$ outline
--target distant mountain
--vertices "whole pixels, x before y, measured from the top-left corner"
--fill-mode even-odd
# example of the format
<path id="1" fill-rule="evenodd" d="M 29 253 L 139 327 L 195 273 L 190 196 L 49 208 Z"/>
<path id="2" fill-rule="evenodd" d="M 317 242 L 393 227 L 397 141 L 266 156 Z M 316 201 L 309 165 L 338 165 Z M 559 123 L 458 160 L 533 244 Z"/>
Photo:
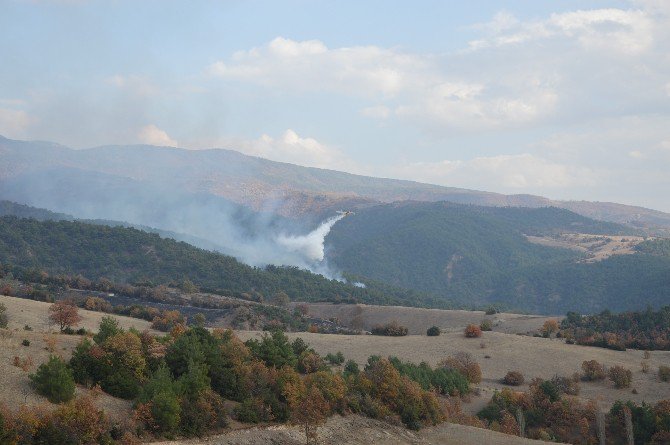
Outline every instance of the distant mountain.
<path id="1" fill-rule="evenodd" d="M 616 310 L 641 309 L 649 305 L 660 307 L 670 299 L 670 257 L 667 253 L 667 240 L 646 241 L 635 254 L 612 256 L 599 262 L 584 262 L 584 252 L 530 243 L 525 235 L 548 236 L 560 233 L 581 233 L 598 235 L 604 240 L 609 235 L 635 236 L 637 230 L 623 225 L 593 220 L 563 209 L 553 208 L 517 208 L 477 207 L 446 203 L 405 202 L 377 206 L 361 210 L 336 224 L 327 238 L 328 259 L 347 273 L 385 282 L 392 285 L 431 293 L 455 302 L 481 305 L 498 304 L 505 308 L 550 314 L 563 313 L 570 310 L 591 313 L 607 309 Z"/>
<path id="2" fill-rule="evenodd" d="M 81 211 L 96 205 L 95 193 L 103 189 L 116 190 L 122 198 L 138 189 L 183 195 L 208 196 L 263 212 L 275 212 L 290 218 L 307 218 L 311 224 L 336 210 L 365 208 L 378 203 L 409 200 L 424 201 L 443 201 L 484 206 L 546 207 L 551 206 L 568 209 L 588 217 L 644 228 L 670 232 L 670 214 L 644 208 L 613 203 L 577 201 L 556 201 L 534 195 L 509 195 L 433 185 L 401 180 L 368 177 L 335 171 L 297 166 L 244 155 L 238 152 L 223 149 L 191 150 L 141 145 L 100 147 L 76 151 L 54 143 L 17 141 L 0 137 L 0 197 L 81 216 Z M 91 190 L 81 190 L 87 183 Z M 153 196 L 151 191 L 144 195 Z"/>

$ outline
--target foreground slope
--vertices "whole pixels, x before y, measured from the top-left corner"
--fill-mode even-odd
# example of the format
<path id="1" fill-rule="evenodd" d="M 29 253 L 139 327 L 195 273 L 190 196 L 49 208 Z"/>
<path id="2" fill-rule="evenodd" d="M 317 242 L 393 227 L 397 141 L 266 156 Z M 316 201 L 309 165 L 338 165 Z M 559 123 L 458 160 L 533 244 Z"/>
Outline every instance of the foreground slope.
<path id="1" fill-rule="evenodd" d="M 535 445 L 550 444 L 548 442 L 526 439 L 489 430 L 455 424 L 445 423 L 416 432 L 380 421 L 353 415 L 343 417 L 331 417 L 318 431 L 320 443 L 324 445 L 366 445 L 370 444 L 387 445 Z M 301 445 L 305 443 L 304 435 L 299 428 L 281 425 L 269 427 L 257 427 L 235 431 L 201 440 L 188 440 L 155 442 L 151 445 L 198 445 L 203 443 L 218 445 L 253 445 L 261 443 L 271 443 L 277 445 Z"/>

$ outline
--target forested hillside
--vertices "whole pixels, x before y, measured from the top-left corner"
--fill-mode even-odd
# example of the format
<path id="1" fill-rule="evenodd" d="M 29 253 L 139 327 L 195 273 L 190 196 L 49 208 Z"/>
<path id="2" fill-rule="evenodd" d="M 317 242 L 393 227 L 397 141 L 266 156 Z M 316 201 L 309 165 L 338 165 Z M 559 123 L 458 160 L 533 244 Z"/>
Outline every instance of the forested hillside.
<path id="1" fill-rule="evenodd" d="M 255 292 L 269 297 L 280 291 L 286 292 L 292 299 L 311 301 L 357 301 L 380 304 L 434 305 L 447 307 L 449 303 L 429 298 L 418 292 L 400 290 L 389 286 L 377 287 L 372 281 L 367 288 L 357 287 L 294 268 L 282 267 L 255 268 L 242 264 L 232 257 L 196 248 L 186 243 L 162 238 L 158 235 L 126 227 L 113 227 L 66 221 L 41 221 L 3 216 L 0 220 L 0 263 L 22 268 L 37 268 L 53 274 L 80 274 L 89 279 L 104 277 L 119 282 L 151 282 L 155 284 L 166 284 L 188 279 L 204 289 L 221 293 Z"/>
<path id="2" fill-rule="evenodd" d="M 592 220 L 562 209 L 488 208 L 441 203 L 399 203 L 362 210 L 334 227 L 327 239 L 330 259 L 346 272 L 358 274 L 398 286 L 430 292 L 455 301 L 483 304 L 496 303 L 507 308 L 547 313 L 560 313 L 570 310 L 592 312 L 608 308 L 615 310 L 640 308 L 650 304 L 659 307 L 670 295 L 670 258 L 662 248 L 653 249 L 644 242 L 638 254 L 613 256 L 603 261 L 591 263 L 580 262 L 584 255 L 577 251 L 531 244 L 524 235 L 547 235 L 564 232 L 632 235 L 634 230 L 619 225 Z"/>

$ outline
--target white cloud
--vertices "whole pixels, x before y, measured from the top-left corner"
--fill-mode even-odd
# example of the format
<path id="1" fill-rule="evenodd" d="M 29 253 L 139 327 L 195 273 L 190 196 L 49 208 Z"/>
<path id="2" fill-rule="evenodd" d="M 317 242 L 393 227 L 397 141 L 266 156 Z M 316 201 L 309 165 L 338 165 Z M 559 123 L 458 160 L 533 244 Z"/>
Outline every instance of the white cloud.
<path id="1" fill-rule="evenodd" d="M 31 122 L 31 119 L 25 111 L 7 108 L 0 108 L 0 135 L 11 137 L 22 137 L 29 126 Z"/>
<path id="2" fill-rule="evenodd" d="M 478 157 L 468 160 L 447 160 L 439 162 L 428 162 L 412 163 L 405 166 L 391 168 L 395 175 L 403 178 L 444 185 L 484 189 L 493 191 L 517 193 L 521 190 L 549 191 L 557 189 L 591 185 L 594 183 L 594 173 L 587 169 L 553 162 L 528 153 L 514 155 L 502 155 L 487 157 Z"/>
<path id="3" fill-rule="evenodd" d="M 290 89 L 297 91 L 334 91 L 346 94 L 369 95 L 373 93 L 394 96 L 428 74 L 429 62 L 425 57 L 373 46 L 361 46 L 330 49 L 323 43 L 317 40 L 297 41 L 281 37 L 277 37 L 265 46 L 235 53 L 230 62 L 219 61 L 211 65 L 207 71 L 212 75 L 224 79 L 258 83 L 265 86 Z"/>
<path id="4" fill-rule="evenodd" d="M 248 141 L 238 141 L 232 146 L 237 150 L 249 155 L 256 156 L 276 161 L 292 163 L 305 166 L 334 169 L 349 169 L 353 168 L 353 163 L 338 150 L 330 147 L 310 137 L 301 137 L 293 129 L 288 129 L 280 136 L 275 138 L 265 134 L 256 140 Z"/>
<path id="5" fill-rule="evenodd" d="M 581 10 L 557 14 L 552 14 L 548 19 L 525 22 L 521 22 L 509 14 L 498 15 L 490 22 L 476 27 L 490 32 L 490 36 L 469 42 L 469 47 L 473 50 L 510 45 L 517 45 L 528 42 L 554 38 L 575 40 L 583 47 L 590 50 L 606 50 L 620 53 L 635 54 L 646 50 L 653 44 L 653 22 L 647 11 L 641 10 L 612 9 Z"/>
<path id="6" fill-rule="evenodd" d="M 178 147 L 178 142 L 170 137 L 165 131 L 152 124 L 142 127 L 137 136 L 139 141 L 144 144 L 160 146 Z"/>

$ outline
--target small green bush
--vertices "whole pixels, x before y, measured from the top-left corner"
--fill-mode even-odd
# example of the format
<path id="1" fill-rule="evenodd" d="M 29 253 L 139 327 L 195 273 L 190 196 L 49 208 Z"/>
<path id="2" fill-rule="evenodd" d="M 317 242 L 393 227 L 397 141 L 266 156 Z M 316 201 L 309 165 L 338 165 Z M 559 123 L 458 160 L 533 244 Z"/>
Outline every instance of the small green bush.
<path id="1" fill-rule="evenodd" d="M 666 382 L 670 381 L 670 367 L 661 365 L 660 367 L 659 365 L 658 375 L 660 380 L 664 382 Z"/>
<path id="2" fill-rule="evenodd" d="M 48 362 L 43 364 L 37 369 L 36 373 L 30 376 L 33 386 L 38 393 L 46 397 L 50 402 L 55 403 L 67 402 L 74 397 L 75 389 L 75 383 L 71 371 L 60 357 L 51 356 Z"/>
<path id="3" fill-rule="evenodd" d="M 492 331 L 492 327 L 493 327 L 491 320 L 486 319 L 482 321 L 480 325 L 480 329 L 483 331 Z"/>
<path id="4" fill-rule="evenodd" d="M 441 330 L 440 328 L 436 326 L 431 326 L 433 327 L 428 328 L 427 332 L 427 336 L 438 336 L 441 334 Z"/>
<path id="5" fill-rule="evenodd" d="M 25 339 L 22 341 L 22 345 L 27 347 L 30 346 L 31 342 L 27 339 Z"/>
<path id="6" fill-rule="evenodd" d="M 2 303 L 0 303 L 0 328 L 7 328 L 8 324 L 8 317 L 6 313 L 6 306 Z"/>

